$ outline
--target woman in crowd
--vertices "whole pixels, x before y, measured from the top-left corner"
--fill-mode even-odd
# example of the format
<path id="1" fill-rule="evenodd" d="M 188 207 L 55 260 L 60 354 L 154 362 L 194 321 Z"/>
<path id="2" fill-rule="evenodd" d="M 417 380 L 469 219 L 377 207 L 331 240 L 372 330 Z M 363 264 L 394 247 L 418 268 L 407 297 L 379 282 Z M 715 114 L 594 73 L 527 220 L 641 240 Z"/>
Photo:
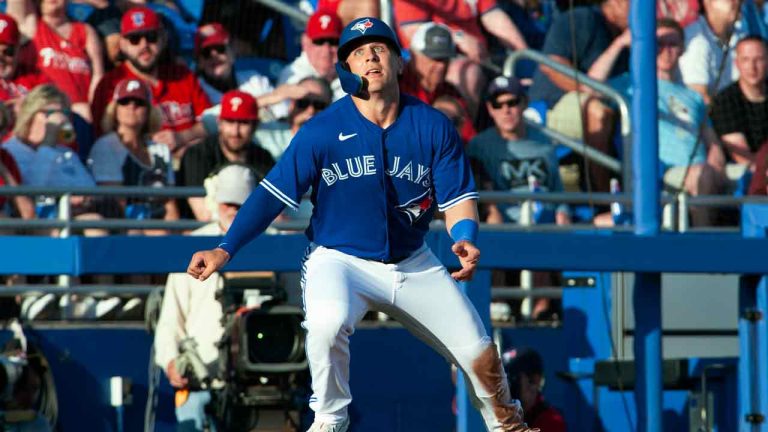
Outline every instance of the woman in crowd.
<path id="1" fill-rule="evenodd" d="M 7 13 L 16 19 L 23 34 L 31 40 L 36 59 L 28 59 L 70 98 L 72 110 L 90 123 L 91 115 L 89 103 L 92 92 L 104 72 L 101 41 L 94 29 L 87 24 L 70 20 L 67 14 L 67 0 L 7 0 Z"/>
<path id="2" fill-rule="evenodd" d="M 96 183 L 100 185 L 116 185 L 161 187 L 175 184 L 171 153 L 167 146 L 155 142 L 150 139 L 151 135 L 159 129 L 161 124 L 161 115 L 158 109 L 151 104 L 151 91 L 144 82 L 134 79 L 127 79 L 118 83 L 111 102 L 107 105 L 102 127 L 106 134 L 96 141 L 91 151 L 89 160 Z M 122 203 L 126 217 L 138 219 L 154 219 L 177 220 L 180 216 L 174 199 L 128 199 Z"/>
<path id="3" fill-rule="evenodd" d="M 22 184 L 31 186 L 84 187 L 94 186 L 93 179 L 76 154 L 67 146 L 76 139 L 71 120 L 71 113 L 66 107 L 71 106 L 67 96 L 50 83 L 35 88 L 26 96 L 20 106 L 18 115 L 11 137 L 2 145 L 13 157 L 21 174 Z M 80 197 L 71 197 L 72 215 L 83 219 L 100 217 L 97 201 Z M 38 206 L 38 214 L 49 206 L 42 207 Z"/>

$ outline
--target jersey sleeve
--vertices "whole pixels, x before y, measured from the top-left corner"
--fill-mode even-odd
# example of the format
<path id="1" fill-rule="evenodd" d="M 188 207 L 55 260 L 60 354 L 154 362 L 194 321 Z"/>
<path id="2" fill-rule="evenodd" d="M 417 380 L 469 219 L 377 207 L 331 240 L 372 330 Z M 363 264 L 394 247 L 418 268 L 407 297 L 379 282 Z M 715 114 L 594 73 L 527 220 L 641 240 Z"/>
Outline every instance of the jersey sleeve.
<path id="1" fill-rule="evenodd" d="M 423 23 L 431 21 L 431 13 L 427 6 L 422 2 L 411 0 L 394 0 L 393 4 L 393 8 L 395 20 L 400 27 L 405 26 L 410 24 Z M 407 48 L 410 44 L 410 40 L 404 40 L 401 32 L 400 34 L 401 44 Z"/>
<path id="2" fill-rule="evenodd" d="M 225 250 L 232 257 L 245 245 L 260 235 L 287 205 L 296 211 L 303 194 L 307 191 L 316 174 L 315 159 L 312 153 L 312 142 L 302 128 L 296 136 L 278 163 L 261 182 L 246 201 L 238 213 L 232 225 L 219 247 Z"/>
<path id="3" fill-rule="evenodd" d="M 463 201 L 470 199 L 477 199 L 478 195 L 469 162 L 464 152 L 460 137 L 448 119 L 442 116 L 442 120 L 438 126 L 437 136 L 439 144 L 436 150 L 433 162 L 433 181 L 439 211 L 443 212 Z"/>
<path id="4" fill-rule="evenodd" d="M 496 0 L 479 0 L 478 3 L 478 15 L 482 15 L 498 7 L 497 2 Z"/>
<path id="5" fill-rule="evenodd" d="M 262 181 L 260 186 L 264 188 L 277 199 L 290 208 L 297 210 L 302 197 L 317 176 L 316 159 L 313 145 L 314 137 L 312 132 L 302 127 L 294 138 L 278 162 Z"/>

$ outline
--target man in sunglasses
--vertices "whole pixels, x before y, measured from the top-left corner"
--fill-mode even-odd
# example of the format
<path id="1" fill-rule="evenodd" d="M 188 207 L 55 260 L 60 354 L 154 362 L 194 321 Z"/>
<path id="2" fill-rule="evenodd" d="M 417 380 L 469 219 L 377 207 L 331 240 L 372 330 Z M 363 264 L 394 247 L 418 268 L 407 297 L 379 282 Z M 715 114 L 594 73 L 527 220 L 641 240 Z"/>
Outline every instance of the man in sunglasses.
<path id="1" fill-rule="evenodd" d="M 35 87 L 49 82 L 48 78 L 40 72 L 26 66 L 19 61 L 19 55 L 21 47 L 20 33 L 16 22 L 10 15 L 0 13 L 0 99 L 4 101 L 18 102 Z"/>
<path id="2" fill-rule="evenodd" d="M 523 113 L 527 107 L 527 96 L 518 79 L 512 77 L 500 76 L 492 80 L 487 89 L 486 106 L 494 125 L 478 134 L 469 144 L 467 154 L 480 165 L 490 178 L 491 190 L 526 192 L 535 190 L 545 192 L 563 192 L 563 187 L 559 171 L 559 165 L 553 146 L 546 140 L 534 133 L 529 132 L 524 121 Z M 567 205 L 543 204 L 540 211 L 534 210 L 534 223 L 566 225 L 570 223 L 570 211 Z M 486 223 L 520 223 L 521 207 L 518 203 L 511 205 L 498 203 L 495 207 L 489 205 L 489 215 Z M 552 286 L 557 278 L 556 274 L 548 272 L 533 272 L 534 286 Z M 543 317 L 545 312 L 552 311 L 551 299 L 541 298 L 534 303 L 531 315 L 535 318 Z M 510 280 L 516 280 L 518 274 L 509 273 Z"/>
<path id="3" fill-rule="evenodd" d="M 218 134 L 208 136 L 203 142 L 188 149 L 182 158 L 178 178 L 179 184 L 185 186 L 203 186 L 206 178 L 217 169 L 226 164 L 239 163 L 248 165 L 262 178 L 275 163 L 269 152 L 254 143 L 253 135 L 259 121 L 257 100 L 248 93 L 238 90 L 231 90 L 223 95 L 221 102 L 221 111 L 218 122 Z M 205 204 L 205 199 L 200 197 L 190 197 L 187 201 L 196 220 L 207 222 L 211 220 L 211 214 Z"/>
<path id="4" fill-rule="evenodd" d="M 314 77 L 306 77 L 296 85 L 299 89 L 299 98 L 290 100 L 289 107 L 289 113 L 286 121 L 272 121 L 260 124 L 255 133 L 256 140 L 259 145 L 269 151 L 276 162 L 280 158 L 292 139 L 303 125 L 318 113 L 330 105 L 332 101 L 332 92 L 329 84 L 325 80 Z"/>
<path id="5" fill-rule="evenodd" d="M 230 44 L 230 35 L 224 26 L 218 23 L 209 23 L 199 27 L 195 36 L 195 54 L 197 62 L 196 74 L 202 87 L 214 106 L 206 110 L 204 116 L 213 116 L 215 121 L 221 109 L 219 105 L 223 94 L 228 91 L 238 89 L 246 92 L 255 97 L 262 112 L 266 109 L 269 113 L 263 113 L 265 117 L 272 119 L 284 118 L 288 114 L 287 105 L 282 103 L 290 94 L 292 89 L 283 86 L 276 91 L 267 77 L 253 70 L 235 70 L 235 54 Z M 214 127 L 209 133 L 217 133 Z"/>
<path id="6" fill-rule="evenodd" d="M 99 132 L 106 105 L 110 99 L 116 84 L 125 79 L 139 79 L 149 84 L 153 94 L 153 100 L 160 109 L 163 117 L 162 129 L 153 135 L 153 140 L 166 145 L 174 152 L 175 156 L 180 156 L 186 147 L 201 140 L 207 135 L 201 123 L 196 120 L 211 103 L 193 73 L 185 66 L 178 63 L 161 63 L 160 59 L 166 44 L 166 36 L 159 17 L 152 9 L 140 6 L 129 9 L 123 16 L 121 23 L 120 51 L 125 60 L 122 64 L 106 74 L 97 86 L 92 105 L 94 124 Z"/>
<path id="7" fill-rule="evenodd" d="M 333 100 L 338 100 L 345 95 L 338 78 L 334 67 L 342 25 L 340 18 L 334 13 L 321 10 L 311 16 L 307 24 L 306 30 L 301 39 L 302 52 L 300 56 L 282 70 L 278 79 L 278 84 L 295 84 L 307 77 L 315 77 L 324 79 L 330 83 L 333 91 Z"/>

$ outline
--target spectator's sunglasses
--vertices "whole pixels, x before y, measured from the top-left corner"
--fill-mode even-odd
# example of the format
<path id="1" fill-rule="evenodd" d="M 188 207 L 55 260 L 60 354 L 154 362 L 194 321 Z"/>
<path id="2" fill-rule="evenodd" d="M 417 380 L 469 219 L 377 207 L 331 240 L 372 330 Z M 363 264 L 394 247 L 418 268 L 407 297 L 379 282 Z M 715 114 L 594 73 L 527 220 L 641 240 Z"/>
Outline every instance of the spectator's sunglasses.
<path id="1" fill-rule="evenodd" d="M 0 54 L 1 54 L 6 57 L 12 57 L 15 55 L 16 51 L 16 47 L 14 46 L 7 46 L 4 50 L 0 50 Z"/>
<path id="2" fill-rule="evenodd" d="M 160 38 L 159 32 L 145 32 L 143 33 L 137 33 L 126 36 L 131 45 L 138 45 L 142 39 L 146 39 L 148 44 L 154 44 L 158 42 Z"/>
<path id="3" fill-rule="evenodd" d="M 225 53 L 226 53 L 227 47 L 224 45 L 212 45 L 214 46 L 209 46 L 202 49 L 201 50 L 201 56 L 204 58 L 210 58 L 214 52 L 217 54 L 221 55 Z"/>
<path id="4" fill-rule="evenodd" d="M 320 111 L 326 108 L 329 104 L 323 100 L 311 98 L 303 98 L 295 101 L 295 106 L 300 110 L 305 110 L 311 105 L 315 110 Z"/>
<path id="5" fill-rule="evenodd" d="M 326 44 L 330 45 L 331 46 L 338 46 L 339 42 L 339 39 L 333 38 L 318 38 L 320 39 L 313 40 L 312 43 L 316 46 L 322 46 Z"/>
<path id="6" fill-rule="evenodd" d="M 494 100 L 490 102 L 491 106 L 495 109 L 499 109 L 505 106 L 509 108 L 515 107 L 519 105 L 522 99 L 518 98 L 514 98 L 503 102 L 499 102 L 498 100 Z"/>
<path id="7" fill-rule="evenodd" d="M 143 100 L 138 98 L 132 97 L 125 97 L 127 98 L 122 98 L 118 100 L 117 99 L 117 104 L 122 106 L 126 106 L 132 104 L 138 107 L 142 107 L 146 106 L 146 102 Z"/>

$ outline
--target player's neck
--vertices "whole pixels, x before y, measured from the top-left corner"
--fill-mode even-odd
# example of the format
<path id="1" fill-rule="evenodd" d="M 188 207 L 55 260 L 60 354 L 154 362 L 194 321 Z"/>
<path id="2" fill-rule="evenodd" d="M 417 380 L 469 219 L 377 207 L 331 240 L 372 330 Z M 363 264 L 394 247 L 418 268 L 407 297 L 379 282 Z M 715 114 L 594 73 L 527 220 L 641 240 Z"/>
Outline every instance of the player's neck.
<path id="1" fill-rule="evenodd" d="M 395 122 L 399 111 L 400 97 L 399 91 L 385 92 L 370 94 L 366 99 L 354 97 L 352 99 L 360 113 L 367 119 L 381 128 L 387 128 Z"/>

